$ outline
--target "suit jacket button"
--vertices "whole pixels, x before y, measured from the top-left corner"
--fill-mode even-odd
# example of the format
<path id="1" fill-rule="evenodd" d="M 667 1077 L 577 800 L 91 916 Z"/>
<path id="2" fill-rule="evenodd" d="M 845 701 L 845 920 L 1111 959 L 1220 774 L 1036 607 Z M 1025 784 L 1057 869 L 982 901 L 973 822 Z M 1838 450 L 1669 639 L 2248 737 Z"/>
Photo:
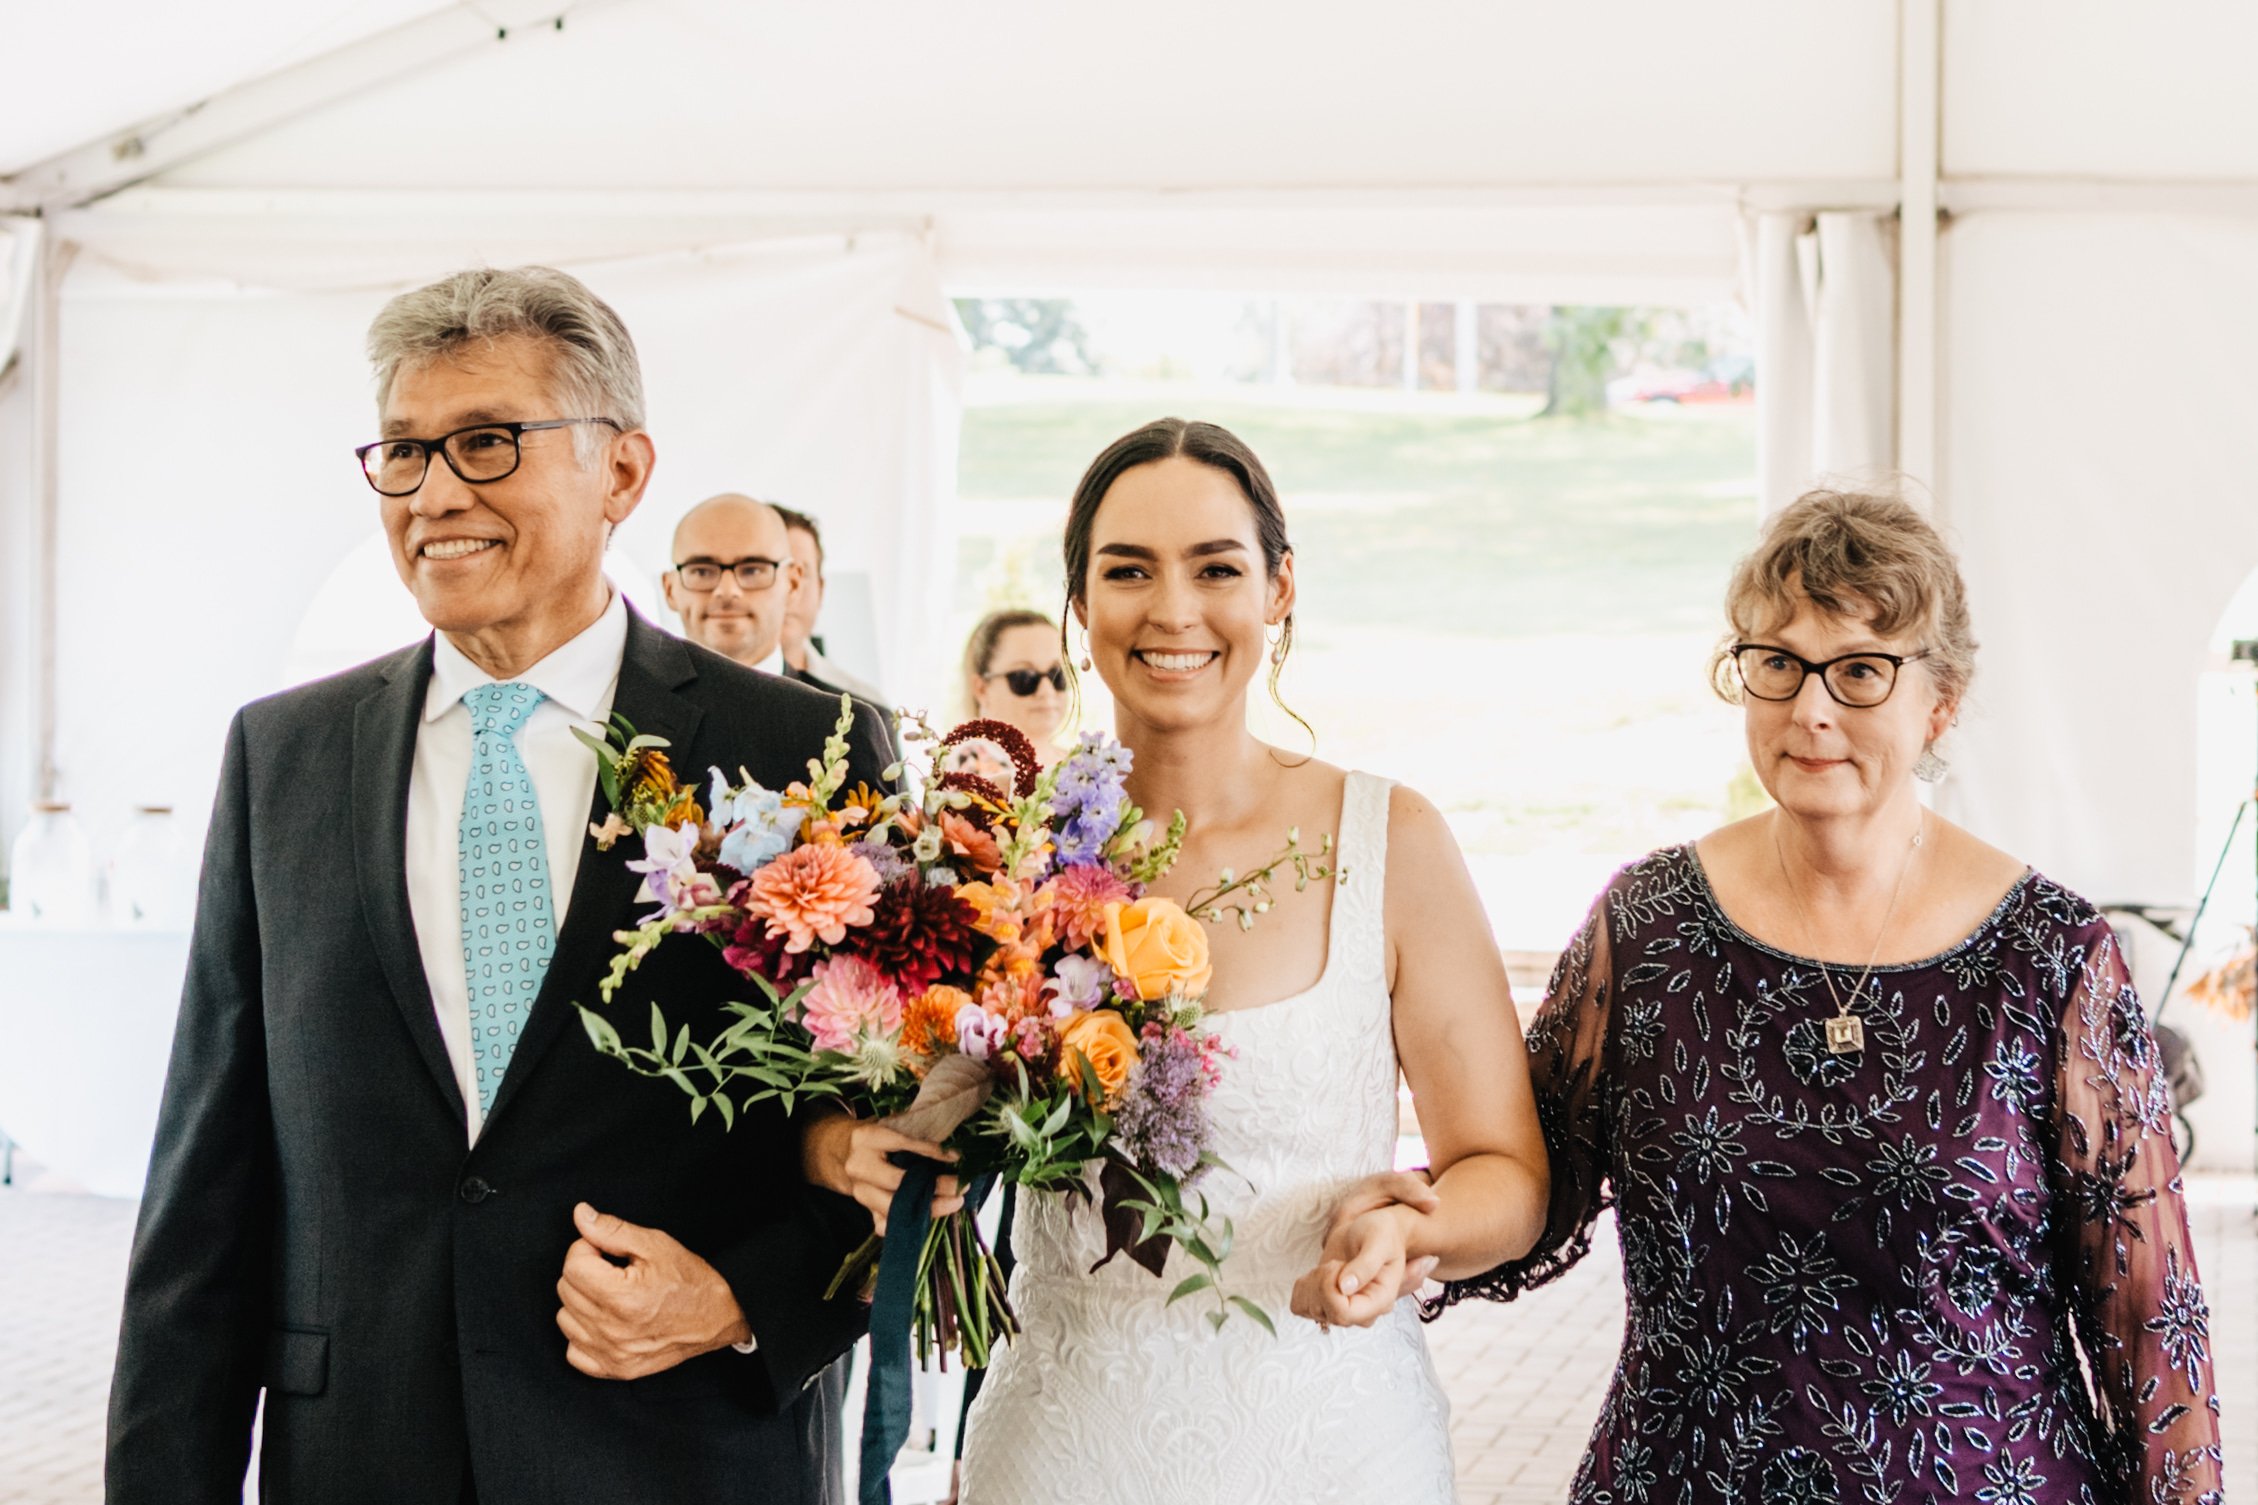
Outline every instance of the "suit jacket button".
<path id="1" fill-rule="evenodd" d="M 464 1179 L 459 1185 L 458 1194 L 465 1203 L 476 1204 L 482 1202 L 496 1190 L 481 1177 L 473 1175 Z"/>

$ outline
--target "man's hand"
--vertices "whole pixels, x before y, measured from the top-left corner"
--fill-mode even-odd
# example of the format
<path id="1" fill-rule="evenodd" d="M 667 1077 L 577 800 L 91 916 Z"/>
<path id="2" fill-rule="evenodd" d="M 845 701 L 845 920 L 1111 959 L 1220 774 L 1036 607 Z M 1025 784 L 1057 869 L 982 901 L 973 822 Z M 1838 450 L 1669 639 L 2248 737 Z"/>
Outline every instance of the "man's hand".
<path id="1" fill-rule="evenodd" d="M 568 1340 L 567 1361 L 577 1370 L 594 1378 L 630 1380 L 661 1372 L 696 1356 L 751 1339 L 750 1328 L 733 1293 L 715 1268 L 665 1233 L 633 1224 L 580 1203 L 573 1212 L 580 1238 L 569 1247 L 557 1288 L 561 1306 L 556 1322 Z"/>
<path id="2" fill-rule="evenodd" d="M 956 1161 L 958 1154 L 935 1143 L 912 1138 L 875 1122 L 836 1114 L 816 1118 L 803 1131 L 803 1173 L 809 1182 L 855 1199 L 871 1213 L 876 1234 L 885 1235 L 892 1198 L 905 1176 L 889 1157 L 901 1150 L 945 1163 Z M 938 1176 L 929 1215 L 936 1221 L 961 1209 L 965 1203 L 960 1183 L 954 1175 Z"/>

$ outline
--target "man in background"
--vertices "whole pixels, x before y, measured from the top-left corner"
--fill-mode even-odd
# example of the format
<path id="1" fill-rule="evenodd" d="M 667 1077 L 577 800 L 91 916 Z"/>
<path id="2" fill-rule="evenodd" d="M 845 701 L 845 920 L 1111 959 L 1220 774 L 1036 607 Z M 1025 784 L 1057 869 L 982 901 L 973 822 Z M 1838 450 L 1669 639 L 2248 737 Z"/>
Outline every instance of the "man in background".
<path id="1" fill-rule="evenodd" d="M 793 556 L 784 517 L 776 508 L 743 494 L 723 493 L 696 504 L 678 523 L 672 545 L 672 567 L 661 582 L 666 603 L 682 620 L 685 638 L 750 668 L 803 681 L 836 694 L 837 686 L 790 674 L 781 648 L 788 604 L 796 592 L 802 569 Z"/>
<path id="2" fill-rule="evenodd" d="M 898 754 L 890 709 L 859 680 L 831 677 L 836 671 L 811 650 L 807 665 L 793 666 L 788 659 L 793 603 L 801 597 L 803 581 L 817 577 L 798 560 L 788 522 L 795 517 L 812 528 L 803 515 L 739 494 L 724 493 L 697 504 L 678 523 L 672 549 L 673 566 L 662 581 L 666 601 L 683 621 L 683 636 L 744 666 L 798 681 L 835 698 L 842 690 L 874 708 L 885 727 L 889 759 Z"/>
<path id="3" fill-rule="evenodd" d="M 782 650 L 787 666 L 799 678 L 820 688 L 836 687 L 875 704 L 886 704 L 882 691 L 850 673 L 825 657 L 816 631 L 826 591 L 823 545 L 817 521 L 810 515 L 788 507 L 776 507 L 786 527 L 791 555 L 799 571 L 785 607 Z"/>

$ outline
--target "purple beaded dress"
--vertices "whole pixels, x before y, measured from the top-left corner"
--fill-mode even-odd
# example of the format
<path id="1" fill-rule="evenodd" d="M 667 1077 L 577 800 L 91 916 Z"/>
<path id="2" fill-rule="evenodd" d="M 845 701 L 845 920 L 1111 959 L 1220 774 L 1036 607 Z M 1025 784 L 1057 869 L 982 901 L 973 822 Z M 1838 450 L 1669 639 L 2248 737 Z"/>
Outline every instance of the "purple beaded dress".
<path id="1" fill-rule="evenodd" d="M 1628 1297 L 1621 1359 L 1571 1498 L 1609 1505 L 1806 1502 L 2145 1505 L 2220 1499 L 2219 1423 L 2209 1341 L 2156 1049 L 2110 929 L 2087 902 L 2038 875 L 2026 875 L 1970 937 L 1934 959 L 1880 968 L 1855 998 L 1856 969 L 1832 967 L 1836 989 L 1863 1023 L 1864 1049 L 1831 1055 L 1824 1024 L 1836 1007 L 1814 963 L 1760 944 L 1725 917 L 1690 846 L 1663 850 L 1619 872 L 1562 958 L 1528 1043 L 1554 1179 L 1548 1228 L 1526 1259 L 1449 1287 L 1439 1305 L 1472 1296 L 1507 1299 L 1560 1274 L 1588 1251 L 1592 1220 L 1615 1207 Z"/>

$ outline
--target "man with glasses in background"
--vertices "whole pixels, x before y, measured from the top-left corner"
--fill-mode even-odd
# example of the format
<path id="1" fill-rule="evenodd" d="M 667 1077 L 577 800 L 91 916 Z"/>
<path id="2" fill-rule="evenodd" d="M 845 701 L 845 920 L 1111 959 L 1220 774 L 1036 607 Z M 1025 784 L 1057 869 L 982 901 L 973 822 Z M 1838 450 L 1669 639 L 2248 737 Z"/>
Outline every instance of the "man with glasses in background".
<path id="1" fill-rule="evenodd" d="M 787 673 L 782 644 L 787 604 L 800 579 L 800 566 L 792 557 L 785 522 L 776 508 L 743 494 L 725 493 L 704 500 L 685 513 L 674 532 L 671 568 L 662 581 L 666 603 L 682 620 L 684 636 L 747 667 L 782 676 Z M 837 694 L 836 687 L 820 684 L 815 687 Z"/>
<path id="2" fill-rule="evenodd" d="M 843 690 L 869 702 L 862 690 L 787 662 L 786 647 L 793 604 L 806 593 L 807 572 L 789 537 L 787 511 L 741 494 L 723 493 L 696 504 L 678 523 L 673 540 L 673 565 L 663 580 L 664 599 L 682 620 L 684 636 L 747 667 L 796 680 L 835 698 Z M 891 747 L 890 713 L 871 701 L 889 727 L 888 738 Z"/>

